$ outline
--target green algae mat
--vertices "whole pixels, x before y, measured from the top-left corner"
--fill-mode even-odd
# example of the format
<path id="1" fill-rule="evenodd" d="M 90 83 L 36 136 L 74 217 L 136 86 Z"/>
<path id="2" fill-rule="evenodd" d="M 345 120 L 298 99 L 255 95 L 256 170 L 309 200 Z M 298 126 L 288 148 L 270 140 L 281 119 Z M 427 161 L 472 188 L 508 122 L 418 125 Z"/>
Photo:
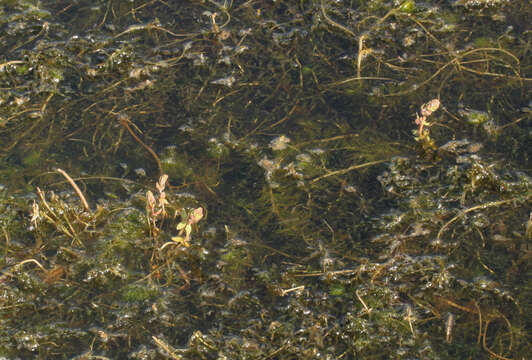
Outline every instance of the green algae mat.
<path id="1" fill-rule="evenodd" d="M 529 1 L 297 0 L 261 1 L 227 0 L 0 0 L 0 351 L 0 359 L 528 359 L 532 350 L 530 335 L 532 324 L 531 242 L 532 238 L 532 5 Z"/>

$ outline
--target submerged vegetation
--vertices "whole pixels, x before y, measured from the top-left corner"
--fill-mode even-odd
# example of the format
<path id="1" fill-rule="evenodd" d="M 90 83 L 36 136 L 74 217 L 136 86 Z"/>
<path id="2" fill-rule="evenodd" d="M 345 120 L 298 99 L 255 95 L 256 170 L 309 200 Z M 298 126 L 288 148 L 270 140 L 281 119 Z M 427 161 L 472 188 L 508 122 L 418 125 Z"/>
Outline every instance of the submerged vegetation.
<path id="1" fill-rule="evenodd" d="M 531 3 L 524 1 L 330 1 L 102 0 L 96 1 L 0 0 L 0 227 L 2 236 L 0 266 L 0 358 L 56 359 L 526 359 L 530 351 L 532 203 L 531 159 L 532 125 Z"/>

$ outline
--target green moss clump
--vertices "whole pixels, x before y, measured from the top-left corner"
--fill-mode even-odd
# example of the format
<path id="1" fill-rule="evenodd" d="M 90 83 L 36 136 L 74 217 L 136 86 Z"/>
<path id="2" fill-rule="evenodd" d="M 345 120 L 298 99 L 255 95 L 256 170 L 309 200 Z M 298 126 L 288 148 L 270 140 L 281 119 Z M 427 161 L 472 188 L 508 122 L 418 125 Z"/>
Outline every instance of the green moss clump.
<path id="1" fill-rule="evenodd" d="M 122 289 L 122 297 L 124 301 L 131 302 L 142 302 L 147 300 L 154 299 L 158 294 L 158 290 L 155 288 L 151 288 L 147 286 L 135 285 L 131 285 Z"/>
<path id="2" fill-rule="evenodd" d="M 335 285 L 331 285 L 330 290 L 330 292 L 329 292 L 331 296 L 341 296 L 345 294 L 345 289 L 343 285 L 339 284 L 333 284 Z"/>

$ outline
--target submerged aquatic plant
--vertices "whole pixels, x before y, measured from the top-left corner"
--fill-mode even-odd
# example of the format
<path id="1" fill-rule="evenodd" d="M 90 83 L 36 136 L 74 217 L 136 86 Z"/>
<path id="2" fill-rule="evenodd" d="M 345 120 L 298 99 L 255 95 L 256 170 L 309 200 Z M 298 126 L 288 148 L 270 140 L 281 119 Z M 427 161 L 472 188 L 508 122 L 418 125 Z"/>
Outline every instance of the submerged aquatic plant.
<path id="1" fill-rule="evenodd" d="M 147 191 L 146 196 L 146 202 L 150 227 L 151 232 L 154 237 L 159 234 L 161 225 L 157 225 L 158 220 L 162 221 L 167 215 L 165 207 L 168 203 L 166 199 L 165 187 L 168 179 L 168 175 L 164 174 L 160 178 L 156 185 L 158 193 L 157 199 L 154 195 L 150 190 Z"/>
<path id="2" fill-rule="evenodd" d="M 192 232 L 193 226 L 197 224 L 204 216 L 202 207 L 199 207 L 188 212 L 182 209 L 181 216 L 182 221 L 176 227 L 179 232 L 178 236 L 172 237 L 172 240 L 176 243 L 183 246 L 188 247 L 190 246 L 189 240 Z M 183 232 L 185 235 L 183 238 Z M 164 248 L 165 244 L 162 248 Z"/>
<path id="3" fill-rule="evenodd" d="M 420 142 L 424 150 L 432 149 L 436 149 L 434 141 L 430 136 L 429 128 L 434 124 L 427 121 L 427 118 L 440 107 L 440 103 L 439 99 L 434 99 L 422 105 L 420 110 L 421 116 L 417 113 L 415 122 L 418 126 L 418 129 L 414 131 L 416 141 Z"/>
<path id="4" fill-rule="evenodd" d="M 0 132 L 4 170 L 0 170 L 0 217 L 1 241 L 0 358 L 169 358 L 288 359 L 418 358 L 433 359 L 526 358 L 528 299 L 526 269 L 532 219 L 524 230 L 531 209 L 529 177 L 530 111 L 518 111 L 528 104 L 530 34 L 523 32 L 531 7 L 512 1 L 482 10 L 442 1 L 286 1 L 237 3 L 216 1 L 48 1 L 11 1 L 3 8 L 0 63 Z M 27 178 L 59 166 L 84 176 L 77 181 L 93 208 L 81 206 L 73 191 L 47 193 L 45 201 L 36 200 L 29 220 Z M 431 156 L 435 139 L 459 139 L 438 148 L 439 163 L 416 158 L 402 136 L 411 104 L 425 104 L 429 92 L 445 102 L 450 127 L 437 126 L 430 101 L 418 111 L 417 145 Z M 498 168 L 492 157 L 507 158 L 509 148 L 524 175 Z M 472 108 L 487 109 L 488 119 L 464 117 L 458 100 Z M 495 119 L 498 137 L 478 132 Z M 148 178 L 157 172 L 181 184 L 173 185 Z M 208 208 L 211 216 L 208 230 L 198 231 Z M 487 148 L 488 158 L 478 151 L 477 143 Z M 454 126 L 453 121 L 467 120 L 468 126 Z M 39 176 L 41 189 L 52 186 Z M 126 170 L 143 167 L 143 175 Z M 193 291 L 180 294 L 189 285 Z"/>
<path id="5" fill-rule="evenodd" d="M 150 227 L 150 232 L 155 239 L 160 233 L 164 220 L 168 215 L 166 208 L 169 204 L 165 190 L 168 179 L 168 174 L 163 174 L 155 185 L 158 192 L 157 196 L 149 189 L 146 194 L 146 205 Z M 176 228 L 179 232 L 177 236 L 172 237 L 172 242 L 165 243 L 160 249 L 162 250 L 167 246 L 173 244 L 181 245 L 185 247 L 190 247 L 189 243 L 193 228 L 204 216 L 204 211 L 202 207 L 198 207 L 192 210 L 186 210 L 183 208 L 176 210 L 174 217 L 181 216 L 181 221 L 177 224 Z"/>

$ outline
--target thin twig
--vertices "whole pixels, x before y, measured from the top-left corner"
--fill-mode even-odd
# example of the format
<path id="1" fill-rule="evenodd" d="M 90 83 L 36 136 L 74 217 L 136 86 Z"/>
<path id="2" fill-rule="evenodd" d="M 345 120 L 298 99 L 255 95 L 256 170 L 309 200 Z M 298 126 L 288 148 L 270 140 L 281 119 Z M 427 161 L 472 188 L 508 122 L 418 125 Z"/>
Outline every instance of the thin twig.
<path id="1" fill-rule="evenodd" d="M 185 282 L 178 290 L 178 292 L 189 288 L 190 286 L 190 279 L 178 263 L 175 263 L 176 266 L 180 274 Z"/>
<path id="2" fill-rule="evenodd" d="M 446 223 L 442 226 L 437 235 L 437 241 L 441 240 L 441 237 L 445 229 L 465 215 L 470 212 L 491 207 L 494 207 L 506 204 L 507 203 L 515 202 L 517 199 L 513 198 L 511 199 L 491 202 L 475 206 L 467 209 L 461 212 Z"/>
<path id="3" fill-rule="evenodd" d="M 90 212 L 90 208 L 86 199 L 81 191 L 74 181 L 64 170 L 57 168 L 56 171 L 63 175 L 73 188 L 80 199 L 86 211 Z"/>
<path id="4" fill-rule="evenodd" d="M 2 282 L 5 278 L 9 277 L 13 277 L 17 276 L 8 270 L 15 269 L 19 268 L 23 265 L 27 263 L 34 263 L 45 273 L 49 272 L 44 268 L 44 266 L 40 264 L 37 260 L 33 259 L 26 259 L 14 265 L 7 270 L 3 270 L 1 275 L 0 278 L 0 282 Z M 6 308 L 5 306 L 4 309 Z"/>
<path id="5" fill-rule="evenodd" d="M 494 352 L 487 346 L 486 341 L 488 327 L 492 320 L 487 320 L 485 325 L 484 327 L 483 340 L 482 345 L 484 349 L 485 350 L 492 356 L 498 359 L 503 360 L 513 360 L 510 358 L 508 358 L 501 355 L 499 355 Z"/>
<path id="6" fill-rule="evenodd" d="M 310 184 L 313 184 L 319 181 L 329 177 L 331 176 L 340 175 L 347 173 L 353 170 L 359 169 L 375 165 L 389 161 L 387 160 L 377 160 L 379 161 L 366 162 L 368 163 L 354 165 L 348 168 L 330 172 L 330 173 L 320 176 L 310 181 Z"/>
<path id="7" fill-rule="evenodd" d="M 12 60 L 14 61 L 10 61 L 3 63 L 0 64 L 0 71 L 2 71 L 4 67 L 11 65 L 18 64 L 23 64 L 24 62 L 25 61 L 16 60 Z"/>
<path id="8" fill-rule="evenodd" d="M 152 336 L 152 338 L 158 347 L 166 352 L 169 357 L 173 359 L 178 360 L 182 357 L 175 355 L 176 349 L 166 343 L 162 340 L 154 336 Z"/>
<path id="9" fill-rule="evenodd" d="M 359 291 L 358 288 L 355 292 L 355 294 L 358 300 L 360 301 L 363 306 L 365 310 L 368 314 L 371 313 L 372 309 L 373 308 L 369 308 L 363 300 L 358 291 Z"/>
<path id="10" fill-rule="evenodd" d="M 322 0 L 321 3 L 321 11 L 324 18 L 331 26 L 340 30 L 344 32 L 350 36 L 356 39 L 356 35 L 350 30 L 344 26 L 336 22 L 330 18 L 327 14 L 325 9 L 324 0 Z"/>
<path id="11" fill-rule="evenodd" d="M 474 304 L 477 310 L 479 317 L 479 331 L 477 339 L 477 344 L 481 344 L 482 334 L 482 313 L 479 306 L 477 302 L 473 300 L 473 304 Z"/>
<path id="12" fill-rule="evenodd" d="M 342 140 L 351 137 L 357 137 L 360 135 L 356 133 L 352 133 L 354 134 L 350 134 L 340 135 L 332 137 L 307 141 L 293 145 L 298 148 L 299 148 L 306 145 L 314 143 L 324 143 L 338 140 Z"/>
<path id="13" fill-rule="evenodd" d="M 122 115 L 118 117 L 120 124 L 124 126 L 137 142 L 143 146 L 152 156 L 155 160 L 157 164 L 160 175 L 164 173 L 161 162 L 159 158 L 155 152 L 147 145 L 135 134 L 131 128 L 128 123 L 130 121 L 128 117 L 124 115 Z"/>
<path id="14" fill-rule="evenodd" d="M 49 213 L 55 217 L 57 221 L 57 217 L 56 215 L 52 210 L 48 204 L 45 198 L 45 195 L 41 189 L 37 186 L 36 188 L 37 194 L 45 208 L 47 209 Z"/>
<path id="15" fill-rule="evenodd" d="M 35 264 L 42 270 L 46 273 L 47 271 L 37 260 L 33 259 L 26 259 L 15 265 L 16 266 L 21 266 L 25 264 L 26 263 L 30 263 L 30 262 Z"/>
<path id="16" fill-rule="evenodd" d="M 303 285 L 295 287 L 288 289 L 281 289 L 281 294 L 279 295 L 283 296 L 287 295 L 289 293 L 297 291 L 301 291 L 305 289 L 305 286 Z"/>
<path id="17" fill-rule="evenodd" d="M 437 76 L 446 68 L 452 65 L 456 64 L 460 67 L 463 62 L 462 59 L 472 54 L 480 51 L 487 52 L 491 52 L 498 51 L 503 53 L 510 57 L 519 65 L 520 63 L 519 59 L 514 55 L 510 52 L 504 49 L 498 48 L 477 48 L 465 52 L 461 54 L 457 55 L 452 59 L 441 67 L 428 78 L 415 86 L 405 90 L 394 93 L 387 94 L 384 96 L 397 96 L 407 94 L 419 90 L 423 86 L 427 84 L 431 81 Z M 512 77 L 508 76 L 508 78 L 528 81 L 532 80 L 531 78 Z M 490 73 L 488 74 L 479 74 L 481 75 L 500 76 L 504 76 L 501 74 L 494 74 Z"/>
<path id="18" fill-rule="evenodd" d="M 71 225 L 67 220 L 67 223 L 72 231 L 71 233 L 64 225 L 60 224 L 61 219 L 59 217 L 51 208 L 45 199 L 45 195 L 42 190 L 38 187 L 36 187 L 37 193 L 42 203 L 48 212 L 41 212 L 42 216 L 47 219 L 50 223 L 54 224 L 59 230 L 66 234 L 69 238 L 75 239 L 75 231 Z"/>

